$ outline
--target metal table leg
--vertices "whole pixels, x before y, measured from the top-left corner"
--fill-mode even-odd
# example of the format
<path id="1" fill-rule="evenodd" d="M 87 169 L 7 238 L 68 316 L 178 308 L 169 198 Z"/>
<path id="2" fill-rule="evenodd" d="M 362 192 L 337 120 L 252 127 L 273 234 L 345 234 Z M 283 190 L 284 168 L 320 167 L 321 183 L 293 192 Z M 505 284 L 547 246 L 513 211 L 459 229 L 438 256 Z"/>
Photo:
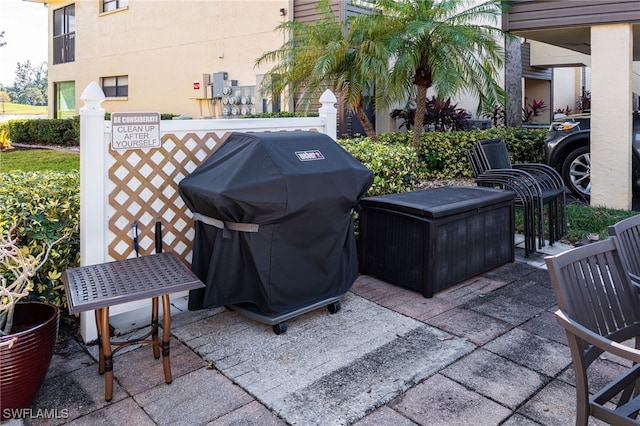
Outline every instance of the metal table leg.
<path id="1" fill-rule="evenodd" d="M 105 401 L 111 401 L 113 393 L 113 364 L 111 344 L 109 329 L 109 307 L 105 307 L 96 310 L 96 314 L 99 319 L 97 326 L 100 343 L 99 352 L 99 373 L 104 373 L 105 377 Z"/>
<path id="2" fill-rule="evenodd" d="M 162 346 L 163 366 L 165 378 L 165 382 L 169 385 L 172 381 L 172 376 L 170 366 L 170 328 L 171 324 L 170 309 L 170 304 L 169 295 L 162 295 L 163 311 L 163 335 Z"/>

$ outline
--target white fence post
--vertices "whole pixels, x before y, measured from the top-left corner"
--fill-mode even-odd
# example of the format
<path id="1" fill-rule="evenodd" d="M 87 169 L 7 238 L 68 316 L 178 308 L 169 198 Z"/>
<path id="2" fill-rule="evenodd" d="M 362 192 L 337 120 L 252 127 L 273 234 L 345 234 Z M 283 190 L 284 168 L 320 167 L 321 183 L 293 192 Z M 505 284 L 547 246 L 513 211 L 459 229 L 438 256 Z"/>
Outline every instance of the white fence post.
<path id="1" fill-rule="evenodd" d="M 337 141 L 337 110 L 334 105 L 338 102 L 333 92 L 328 89 L 320 96 L 320 102 L 322 105 L 319 109 L 319 116 L 323 119 L 325 127 L 325 132 L 335 141 Z"/>
<path id="2" fill-rule="evenodd" d="M 105 98 L 104 93 L 97 83 L 91 82 L 82 93 L 81 99 L 86 105 L 79 110 L 80 120 L 80 261 L 82 266 L 97 264 L 105 262 L 106 245 L 105 232 L 106 222 L 105 205 L 107 198 L 105 187 L 106 180 L 105 165 L 104 120 L 105 110 L 100 106 Z M 96 339 L 97 335 L 94 312 L 81 312 L 80 332 L 85 342 Z"/>

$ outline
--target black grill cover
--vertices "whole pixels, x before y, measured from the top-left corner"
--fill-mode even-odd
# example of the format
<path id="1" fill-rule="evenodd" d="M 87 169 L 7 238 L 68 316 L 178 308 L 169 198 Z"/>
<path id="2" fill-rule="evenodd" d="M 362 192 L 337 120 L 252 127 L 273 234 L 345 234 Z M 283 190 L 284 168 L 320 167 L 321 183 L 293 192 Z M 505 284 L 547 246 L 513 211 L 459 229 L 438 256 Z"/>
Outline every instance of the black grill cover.
<path id="1" fill-rule="evenodd" d="M 225 143 L 179 184 L 179 193 L 192 212 L 225 222 L 258 225 L 257 232 L 235 231 L 228 223 L 225 230 L 196 219 L 192 269 L 207 286 L 190 292 L 189 310 L 252 302 L 266 315 L 286 313 L 346 293 L 355 280 L 358 272 L 353 223 L 352 210 L 373 181 L 373 174 L 328 136 L 318 132 L 298 132 L 232 133 Z"/>

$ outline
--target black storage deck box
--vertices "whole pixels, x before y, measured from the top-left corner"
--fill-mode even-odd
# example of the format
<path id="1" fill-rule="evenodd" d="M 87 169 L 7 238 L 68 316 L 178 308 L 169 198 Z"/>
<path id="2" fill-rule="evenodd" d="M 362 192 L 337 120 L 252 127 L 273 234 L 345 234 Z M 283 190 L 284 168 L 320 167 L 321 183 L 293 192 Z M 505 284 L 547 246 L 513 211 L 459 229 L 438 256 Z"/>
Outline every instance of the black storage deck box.
<path id="1" fill-rule="evenodd" d="M 362 209 L 360 213 L 358 245 L 359 268 L 361 273 L 377 277 L 386 281 L 422 292 L 425 297 L 432 297 L 434 293 L 480 273 L 514 260 L 514 194 L 510 191 L 478 187 L 451 186 L 411 192 L 364 198 L 359 203 Z"/>

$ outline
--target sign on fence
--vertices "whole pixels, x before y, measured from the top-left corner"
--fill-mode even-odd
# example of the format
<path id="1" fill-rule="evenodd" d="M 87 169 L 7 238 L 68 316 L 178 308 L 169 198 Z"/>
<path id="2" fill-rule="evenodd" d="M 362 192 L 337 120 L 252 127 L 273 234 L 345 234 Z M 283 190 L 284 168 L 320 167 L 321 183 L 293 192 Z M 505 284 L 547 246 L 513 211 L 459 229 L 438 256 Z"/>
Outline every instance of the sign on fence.
<path id="1" fill-rule="evenodd" d="M 152 112 L 123 112 L 119 113 L 115 112 L 111 114 L 112 128 L 112 137 L 111 148 L 115 150 L 144 149 L 143 148 L 161 148 L 160 129 L 160 114 Z"/>

